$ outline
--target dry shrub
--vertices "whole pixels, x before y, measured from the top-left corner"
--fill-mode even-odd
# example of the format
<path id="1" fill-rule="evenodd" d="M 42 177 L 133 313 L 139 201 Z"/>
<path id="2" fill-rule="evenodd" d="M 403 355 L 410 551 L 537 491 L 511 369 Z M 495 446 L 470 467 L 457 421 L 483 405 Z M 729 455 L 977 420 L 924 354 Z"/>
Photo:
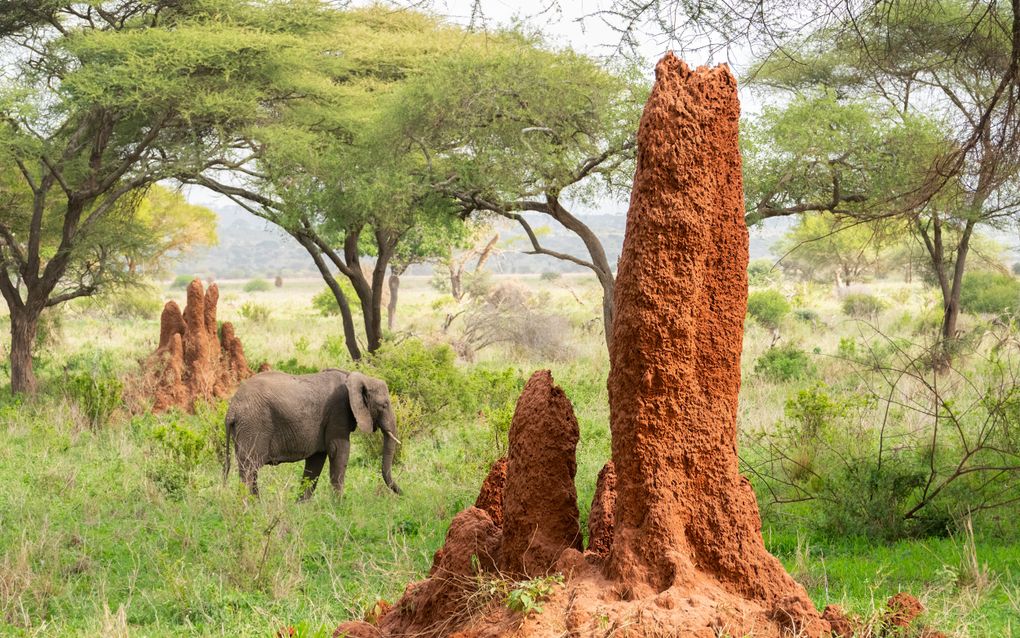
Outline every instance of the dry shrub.
<path id="1" fill-rule="evenodd" d="M 474 352 L 496 344 L 506 344 L 546 359 L 561 360 L 569 358 L 574 352 L 569 342 L 570 330 L 568 319 L 544 309 L 547 299 L 543 296 L 536 296 L 518 284 L 508 282 L 498 285 L 483 297 L 476 298 L 464 315 L 464 329 L 461 341 Z"/>

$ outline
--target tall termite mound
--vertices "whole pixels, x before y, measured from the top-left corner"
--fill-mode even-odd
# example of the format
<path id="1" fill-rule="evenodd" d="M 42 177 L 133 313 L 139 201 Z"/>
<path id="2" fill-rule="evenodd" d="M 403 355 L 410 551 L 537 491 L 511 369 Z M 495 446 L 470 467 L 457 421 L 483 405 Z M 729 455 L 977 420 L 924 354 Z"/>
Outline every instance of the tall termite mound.
<path id="1" fill-rule="evenodd" d="M 534 372 L 519 398 L 511 424 L 507 457 L 496 462 L 481 490 L 477 504 L 459 513 L 451 524 L 443 547 L 436 552 L 428 579 L 408 586 L 403 596 L 378 623 L 383 636 L 447 636 L 473 621 L 480 601 L 489 602 L 478 593 L 480 578 L 526 578 L 543 576 L 557 570 L 557 561 L 566 550 L 572 550 L 580 557 L 581 535 L 574 482 L 576 448 L 580 432 L 570 401 L 554 382 L 550 371 Z M 354 625 L 341 625 L 342 631 L 354 630 Z"/>
<path id="2" fill-rule="evenodd" d="M 191 411 L 197 399 L 226 398 L 242 380 L 252 375 L 247 363 L 241 342 L 236 336 L 232 324 L 226 321 L 217 332 L 218 287 L 212 283 L 205 292 L 200 281 L 196 279 L 187 287 L 187 301 L 183 314 L 175 301 L 168 301 L 161 314 L 160 340 L 156 351 L 143 362 L 144 372 L 142 391 L 153 400 L 153 410 L 158 412 L 177 407 Z"/>
<path id="3" fill-rule="evenodd" d="M 656 66 L 656 81 L 639 126 L 637 166 L 617 278 L 609 386 L 613 460 L 617 476 L 614 537 L 606 574 L 630 585 L 637 596 L 701 584 L 707 577 L 728 592 L 775 607 L 789 597 L 807 602 L 807 594 L 765 549 L 758 507 L 750 483 L 738 473 L 736 424 L 743 328 L 747 299 L 748 234 L 745 222 L 738 134 L 739 108 L 735 80 L 727 67 L 691 69 L 670 53 Z"/>

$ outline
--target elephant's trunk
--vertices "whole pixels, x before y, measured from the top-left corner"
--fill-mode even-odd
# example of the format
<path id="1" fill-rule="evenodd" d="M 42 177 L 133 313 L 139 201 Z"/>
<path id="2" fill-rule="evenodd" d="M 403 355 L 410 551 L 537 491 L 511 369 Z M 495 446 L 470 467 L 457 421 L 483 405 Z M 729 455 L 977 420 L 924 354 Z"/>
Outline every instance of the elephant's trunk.
<path id="1" fill-rule="evenodd" d="M 382 467 L 382 474 L 385 484 L 394 492 L 398 495 L 402 493 L 399 487 L 393 480 L 391 475 L 391 471 L 396 448 L 398 442 L 394 433 L 395 427 L 395 423 L 383 428 L 383 444 Z"/>

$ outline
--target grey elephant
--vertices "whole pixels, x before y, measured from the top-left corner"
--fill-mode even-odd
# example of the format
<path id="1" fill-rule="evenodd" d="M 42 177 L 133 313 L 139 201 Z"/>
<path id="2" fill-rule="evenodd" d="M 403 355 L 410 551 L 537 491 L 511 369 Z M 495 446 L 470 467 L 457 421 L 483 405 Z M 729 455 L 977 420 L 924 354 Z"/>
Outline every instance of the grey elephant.
<path id="1" fill-rule="evenodd" d="M 315 374 L 293 375 L 272 371 L 260 373 L 242 383 L 230 402 L 225 420 L 226 442 L 223 477 L 226 483 L 230 468 L 230 441 L 233 436 L 240 478 L 253 494 L 258 495 L 257 474 L 262 466 L 303 460 L 306 488 L 300 500 L 308 499 L 312 494 L 327 457 L 330 461 L 330 482 L 338 494 L 342 492 L 350 450 L 350 435 L 355 429 L 368 433 L 380 430 L 383 436 L 382 474 L 385 484 L 398 495 L 401 491 L 390 475 L 397 444 L 396 423 L 386 382 L 360 373 L 329 369 Z"/>

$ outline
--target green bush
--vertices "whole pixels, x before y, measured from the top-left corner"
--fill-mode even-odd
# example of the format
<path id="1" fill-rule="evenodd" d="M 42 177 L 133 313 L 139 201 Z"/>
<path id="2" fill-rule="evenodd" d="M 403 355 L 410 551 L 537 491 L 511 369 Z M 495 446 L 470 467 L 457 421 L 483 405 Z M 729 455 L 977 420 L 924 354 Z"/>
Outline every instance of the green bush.
<path id="1" fill-rule="evenodd" d="M 781 346 L 775 346 L 771 347 L 759 357 L 755 364 L 754 373 L 774 382 L 782 382 L 806 378 L 814 374 L 814 366 L 805 352 L 793 344 L 788 344 Z"/>
<path id="2" fill-rule="evenodd" d="M 154 448 L 150 465 L 147 469 L 147 475 L 162 491 L 172 498 L 180 498 L 191 482 L 195 469 L 201 464 L 220 465 L 225 447 L 225 434 L 223 423 L 228 405 L 226 401 L 218 401 L 211 404 L 203 402 L 196 403 L 195 414 L 190 415 L 174 410 L 158 417 L 140 418 L 133 423 L 133 429 Z"/>
<path id="3" fill-rule="evenodd" d="M 107 353 L 87 351 L 70 359 L 65 367 L 66 390 L 93 429 L 101 427 L 107 423 L 114 412 L 122 403 L 123 385 L 113 372 L 112 358 Z"/>
<path id="4" fill-rule="evenodd" d="M 133 318 L 144 319 L 158 317 L 163 306 L 162 300 L 157 290 L 149 286 L 140 286 L 127 289 L 111 296 L 104 305 L 115 316 L 121 318 Z"/>
<path id="5" fill-rule="evenodd" d="M 562 277 L 561 273 L 553 271 L 546 271 L 541 273 L 540 280 L 550 282 L 558 280 Z"/>
<path id="6" fill-rule="evenodd" d="M 773 262 L 769 259 L 759 258 L 749 262 L 748 269 L 749 286 L 758 287 L 771 286 L 779 280 L 778 272 L 775 269 Z"/>
<path id="7" fill-rule="evenodd" d="M 820 316 L 816 310 L 804 308 L 798 308 L 793 311 L 794 316 L 797 320 L 812 324 L 820 322 Z"/>
<path id="8" fill-rule="evenodd" d="M 244 285 L 243 290 L 246 292 L 262 292 L 270 290 L 273 286 L 267 281 L 261 278 L 257 278 L 249 281 Z"/>
<path id="9" fill-rule="evenodd" d="M 319 369 L 314 367 L 304 365 L 298 362 L 297 358 L 292 358 L 285 361 L 281 360 L 272 365 L 272 369 L 277 371 L 295 375 L 308 374 L 319 372 Z"/>
<path id="10" fill-rule="evenodd" d="M 324 340 L 320 349 L 324 354 L 328 355 L 333 362 L 345 362 L 350 360 L 350 354 L 347 348 L 346 340 L 343 334 L 338 335 L 327 335 Z"/>
<path id="11" fill-rule="evenodd" d="M 313 308 L 324 316 L 340 315 L 340 309 L 332 292 L 327 285 L 317 294 L 312 299 L 311 303 Z M 360 307 L 357 295 L 349 280 L 344 277 L 338 277 L 337 280 L 343 293 L 351 307 L 352 311 L 360 311 Z"/>
<path id="12" fill-rule="evenodd" d="M 757 457 L 770 459 L 755 476 L 764 483 L 763 499 L 794 502 L 800 500 L 810 504 L 804 512 L 824 534 L 894 539 L 909 535 L 945 531 L 948 520 L 938 513 L 942 505 L 918 520 L 904 518 L 925 480 L 923 458 L 903 435 L 897 436 L 898 446 L 881 450 L 879 429 L 870 426 L 869 410 L 876 407 L 872 398 L 861 398 L 855 393 L 839 394 L 824 384 L 820 383 L 787 397 L 784 421 L 750 439 L 748 447 Z"/>
<path id="13" fill-rule="evenodd" d="M 178 289 L 182 289 L 186 288 L 194 280 L 198 278 L 193 275 L 177 275 L 171 284 L 171 288 Z"/>
<path id="14" fill-rule="evenodd" d="M 972 272 L 965 274 L 963 279 L 960 299 L 961 309 L 973 313 L 984 313 L 1002 315 L 1015 315 L 1020 305 L 1020 281 L 1010 275 L 992 272 Z"/>
<path id="15" fill-rule="evenodd" d="M 455 364 L 455 352 L 446 344 L 429 346 L 417 339 L 410 339 L 397 344 L 386 344 L 372 356 L 364 367 L 366 373 L 385 379 L 392 394 L 405 398 L 414 398 L 428 414 L 440 418 L 474 415 L 488 407 L 504 405 L 508 400 L 515 400 L 523 388 L 523 381 L 517 371 L 507 368 L 494 370 L 476 366 L 468 370 L 462 370 Z"/>
<path id="16" fill-rule="evenodd" d="M 751 293 L 748 298 L 748 314 L 764 327 L 774 329 L 778 328 L 782 320 L 790 312 L 790 304 L 782 294 L 774 290 L 765 290 Z"/>
<path id="17" fill-rule="evenodd" d="M 884 307 L 884 303 L 876 296 L 865 293 L 851 293 L 844 297 L 841 304 L 843 312 L 848 316 L 859 319 L 874 318 Z"/>
<path id="18" fill-rule="evenodd" d="M 243 304 L 240 309 L 240 314 L 246 319 L 258 323 L 262 323 L 267 322 L 271 313 L 271 309 L 267 306 L 249 301 Z"/>

